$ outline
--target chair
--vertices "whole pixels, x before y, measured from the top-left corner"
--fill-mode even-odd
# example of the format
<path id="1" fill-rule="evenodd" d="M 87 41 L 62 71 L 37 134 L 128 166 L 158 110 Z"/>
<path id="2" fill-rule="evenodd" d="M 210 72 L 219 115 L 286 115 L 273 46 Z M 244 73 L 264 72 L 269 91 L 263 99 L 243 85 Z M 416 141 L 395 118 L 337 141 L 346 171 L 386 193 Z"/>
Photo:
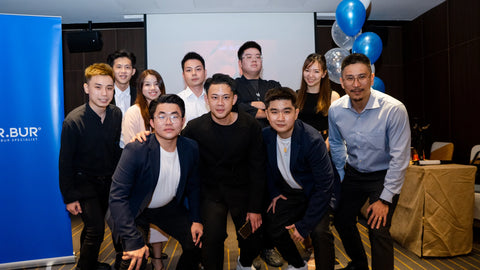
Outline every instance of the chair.
<path id="1" fill-rule="evenodd" d="M 432 145 L 430 155 L 430 159 L 433 160 L 452 160 L 453 153 L 454 149 L 454 144 L 450 142 L 434 142 Z"/>
<path id="2" fill-rule="evenodd" d="M 473 146 L 471 150 L 470 163 L 472 162 L 474 158 L 476 153 L 480 151 L 480 145 L 476 145 L 474 146 Z"/>

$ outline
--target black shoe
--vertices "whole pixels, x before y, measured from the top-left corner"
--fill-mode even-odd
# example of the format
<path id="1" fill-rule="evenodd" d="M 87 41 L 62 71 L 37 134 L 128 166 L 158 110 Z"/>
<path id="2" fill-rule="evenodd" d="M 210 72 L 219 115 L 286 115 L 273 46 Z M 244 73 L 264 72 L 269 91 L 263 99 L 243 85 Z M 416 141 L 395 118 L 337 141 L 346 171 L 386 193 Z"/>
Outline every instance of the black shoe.
<path id="1" fill-rule="evenodd" d="M 347 266 L 347 267 L 339 269 L 340 270 L 369 270 L 368 266 L 362 266 L 364 267 L 356 265 L 355 265 L 351 262 L 349 262 Z"/>
<path id="2" fill-rule="evenodd" d="M 283 265 L 283 261 L 281 255 L 274 249 L 265 249 L 261 251 L 260 256 L 267 264 L 273 267 L 280 267 Z"/>
<path id="3" fill-rule="evenodd" d="M 111 270 L 111 268 L 110 264 L 105 263 L 97 262 L 96 270 Z"/>

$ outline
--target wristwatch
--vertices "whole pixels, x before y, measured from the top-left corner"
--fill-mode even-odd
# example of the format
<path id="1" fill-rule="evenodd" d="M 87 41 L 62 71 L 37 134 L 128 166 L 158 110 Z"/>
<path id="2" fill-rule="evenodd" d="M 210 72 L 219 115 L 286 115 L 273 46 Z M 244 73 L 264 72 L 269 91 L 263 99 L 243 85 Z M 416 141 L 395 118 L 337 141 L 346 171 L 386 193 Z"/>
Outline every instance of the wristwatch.
<path id="1" fill-rule="evenodd" d="M 388 206 L 392 205 L 391 204 L 391 203 L 385 200 L 380 198 L 379 201 L 380 201 L 384 204 Z"/>

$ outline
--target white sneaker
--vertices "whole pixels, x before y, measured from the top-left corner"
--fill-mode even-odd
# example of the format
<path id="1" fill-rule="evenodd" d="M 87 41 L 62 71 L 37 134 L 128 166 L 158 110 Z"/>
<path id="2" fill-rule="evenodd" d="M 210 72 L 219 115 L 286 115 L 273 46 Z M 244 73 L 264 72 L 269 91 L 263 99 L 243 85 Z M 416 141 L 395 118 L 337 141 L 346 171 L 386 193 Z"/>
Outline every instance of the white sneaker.
<path id="1" fill-rule="evenodd" d="M 286 270 L 308 270 L 308 264 L 305 260 L 304 262 L 304 266 L 303 266 L 299 268 L 293 267 L 295 266 L 289 265 L 287 266 Z"/>
<path id="2" fill-rule="evenodd" d="M 239 259 L 238 257 L 237 262 L 236 270 L 256 270 L 256 269 L 253 265 L 249 267 L 246 267 L 242 266 L 239 260 Z M 307 269 L 306 267 L 305 269 Z"/>

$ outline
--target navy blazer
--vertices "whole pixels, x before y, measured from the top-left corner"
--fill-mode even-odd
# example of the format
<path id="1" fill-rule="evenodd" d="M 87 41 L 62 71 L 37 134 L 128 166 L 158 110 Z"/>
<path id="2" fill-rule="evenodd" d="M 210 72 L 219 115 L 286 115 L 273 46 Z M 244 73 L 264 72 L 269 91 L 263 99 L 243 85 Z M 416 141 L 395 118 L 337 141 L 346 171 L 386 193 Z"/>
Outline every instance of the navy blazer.
<path id="1" fill-rule="evenodd" d="M 334 174 L 326 146 L 320 133 L 315 129 L 299 120 L 295 120 L 291 141 L 290 171 L 295 180 L 302 188 L 308 200 L 308 204 L 305 214 L 302 219 L 294 224 L 299 233 L 304 237 L 308 236 L 313 229 L 318 223 L 326 212 L 332 197 L 334 181 Z M 267 177 L 268 187 L 271 199 L 281 195 L 281 189 L 282 181 L 285 181 L 278 168 L 277 161 L 277 132 L 271 127 L 267 127 L 263 129 L 263 135 L 267 150 L 268 161 L 267 168 Z"/>
<path id="2" fill-rule="evenodd" d="M 159 143 L 154 135 L 150 135 L 144 143 L 136 141 L 126 145 L 112 179 L 109 201 L 109 209 L 107 213 L 107 221 L 112 231 L 114 239 L 121 239 L 124 247 L 125 251 L 129 251 L 139 249 L 145 245 L 142 235 L 138 230 L 136 226 L 135 220 L 149 204 L 152 198 L 158 179 L 160 171 L 160 154 Z M 177 148 L 181 170 L 180 180 L 177 190 L 175 200 L 182 205 L 187 197 L 190 218 L 191 222 L 201 222 L 200 217 L 200 185 L 198 171 L 199 152 L 197 143 L 193 140 L 180 136 L 177 138 Z"/>

